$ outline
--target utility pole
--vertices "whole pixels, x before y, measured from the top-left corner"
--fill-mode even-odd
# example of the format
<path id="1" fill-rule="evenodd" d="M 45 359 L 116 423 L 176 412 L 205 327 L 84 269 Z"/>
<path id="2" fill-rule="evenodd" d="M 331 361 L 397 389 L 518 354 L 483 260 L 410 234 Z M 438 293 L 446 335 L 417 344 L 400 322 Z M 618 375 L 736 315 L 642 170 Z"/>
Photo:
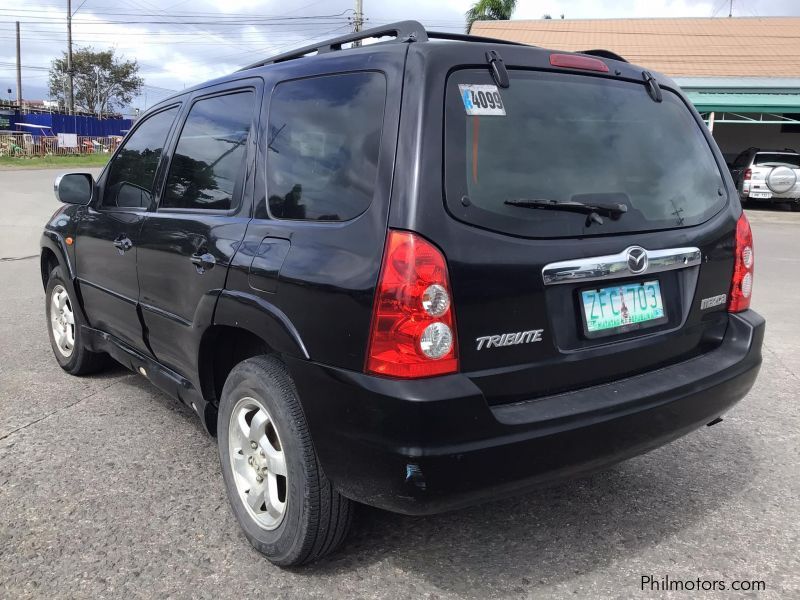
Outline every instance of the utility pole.
<path id="1" fill-rule="evenodd" d="M 20 25 L 19 21 L 16 21 L 16 73 L 17 95 L 17 102 L 21 110 L 23 101 L 22 92 L 21 65 L 21 50 L 20 29 Z"/>
<path id="2" fill-rule="evenodd" d="M 363 30 L 363 0 L 355 0 L 355 7 L 354 30 L 355 32 L 359 32 Z"/>
<path id="3" fill-rule="evenodd" d="M 71 0 L 67 0 L 67 28 L 68 38 L 67 61 L 67 74 L 68 90 L 67 104 L 68 112 L 70 115 L 74 114 L 74 98 L 73 79 L 72 56 L 72 21 Z"/>
<path id="4" fill-rule="evenodd" d="M 729 5 L 729 18 L 731 18 L 732 17 L 733 1 L 734 0 L 730 0 Z"/>
<path id="5" fill-rule="evenodd" d="M 354 30 L 354 32 L 359 32 L 363 30 L 363 0 L 355 0 Z M 352 45 L 354 47 L 360 47 L 361 45 L 360 40 L 355 40 Z"/>

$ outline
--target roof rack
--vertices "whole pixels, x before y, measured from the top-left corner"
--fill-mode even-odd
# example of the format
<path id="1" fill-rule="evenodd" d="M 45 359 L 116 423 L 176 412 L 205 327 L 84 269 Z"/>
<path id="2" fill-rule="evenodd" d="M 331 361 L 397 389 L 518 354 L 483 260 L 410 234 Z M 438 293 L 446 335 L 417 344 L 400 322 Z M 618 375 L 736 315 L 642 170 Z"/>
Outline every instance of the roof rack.
<path id="1" fill-rule="evenodd" d="M 351 43 L 370 38 L 394 37 L 396 42 L 404 43 L 409 42 L 425 42 L 431 39 L 462 41 L 485 42 L 522 46 L 527 46 L 518 42 L 456 33 L 426 31 L 423 25 L 413 20 L 407 20 L 348 34 L 303 47 L 262 60 L 238 69 L 242 71 L 299 58 L 309 55 L 320 54 L 341 50 L 344 44 Z"/>
<path id="2" fill-rule="evenodd" d="M 458 41 L 479 42 L 486 42 L 499 44 L 534 47 L 530 45 L 509 40 L 479 36 L 468 34 L 452 33 L 448 32 L 428 31 L 427 35 L 429 39 L 438 39 Z"/>
<path id="3" fill-rule="evenodd" d="M 341 50 L 344 44 L 355 42 L 368 38 L 395 37 L 398 42 L 427 41 L 428 35 L 423 26 L 418 21 L 408 20 L 393 23 L 383 26 L 352 33 L 334 38 L 277 55 L 267 59 L 256 62 L 240 69 L 242 71 L 303 57 L 312 53 L 321 54 L 333 51 Z"/>

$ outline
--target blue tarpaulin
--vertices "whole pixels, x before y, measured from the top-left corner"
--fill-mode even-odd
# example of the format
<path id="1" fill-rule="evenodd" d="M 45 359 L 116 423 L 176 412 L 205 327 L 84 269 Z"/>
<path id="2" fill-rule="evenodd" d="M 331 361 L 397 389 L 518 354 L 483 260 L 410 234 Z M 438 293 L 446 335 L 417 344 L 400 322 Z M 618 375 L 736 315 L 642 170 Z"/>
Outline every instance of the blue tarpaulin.
<path id="1" fill-rule="evenodd" d="M 121 135 L 131 128 L 132 123 L 131 119 L 101 119 L 91 116 L 73 116 L 55 113 L 25 114 L 16 113 L 10 117 L 10 130 L 25 129 L 15 127 L 18 122 L 50 127 L 54 133 L 73 133 L 84 136 L 104 137 L 114 135 Z M 26 132 L 36 135 L 41 134 L 32 128 Z"/>

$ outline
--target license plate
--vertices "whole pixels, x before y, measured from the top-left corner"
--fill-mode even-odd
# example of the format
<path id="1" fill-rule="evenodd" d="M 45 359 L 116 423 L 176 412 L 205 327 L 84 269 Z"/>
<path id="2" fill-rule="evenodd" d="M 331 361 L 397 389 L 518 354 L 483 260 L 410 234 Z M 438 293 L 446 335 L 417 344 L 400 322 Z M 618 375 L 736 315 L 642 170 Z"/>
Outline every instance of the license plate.
<path id="1" fill-rule="evenodd" d="M 581 291 L 581 296 L 585 333 L 590 337 L 605 335 L 656 325 L 667 321 L 662 299 L 659 280 L 632 282 L 608 287 Z"/>
<path id="2" fill-rule="evenodd" d="M 749 196 L 750 198 L 759 199 L 768 199 L 772 197 L 772 193 L 768 192 L 750 192 Z"/>

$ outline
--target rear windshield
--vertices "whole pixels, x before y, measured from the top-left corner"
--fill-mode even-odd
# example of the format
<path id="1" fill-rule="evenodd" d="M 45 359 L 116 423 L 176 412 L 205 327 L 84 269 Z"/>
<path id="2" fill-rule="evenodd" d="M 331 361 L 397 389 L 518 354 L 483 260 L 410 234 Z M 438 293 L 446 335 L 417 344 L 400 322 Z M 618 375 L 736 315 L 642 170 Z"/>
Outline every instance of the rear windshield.
<path id="1" fill-rule="evenodd" d="M 754 165 L 759 166 L 787 166 L 791 168 L 800 168 L 800 155 L 773 153 L 756 153 L 754 160 Z"/>
<path id="2" fill-rule="evenodd" d="M 700 125 L 677 95 L 663 89 L 663 103 L 652 101 L 643 85 L 586 76 L 511 70 L 509 88 L 495 88 L 487 69 L 455 71 L 448 79 L 445 126 L 445 191 L 449 210 L 458 218 L 487 228 L 528 237 L 563 237 L 655 230 L 701 224 L 720 210 L 726 201 L 722 176 Z M 594 219 L 583 213 L 518 206 L 552 202 L 614 207 L 624 204 L 628 212 Z"/>

